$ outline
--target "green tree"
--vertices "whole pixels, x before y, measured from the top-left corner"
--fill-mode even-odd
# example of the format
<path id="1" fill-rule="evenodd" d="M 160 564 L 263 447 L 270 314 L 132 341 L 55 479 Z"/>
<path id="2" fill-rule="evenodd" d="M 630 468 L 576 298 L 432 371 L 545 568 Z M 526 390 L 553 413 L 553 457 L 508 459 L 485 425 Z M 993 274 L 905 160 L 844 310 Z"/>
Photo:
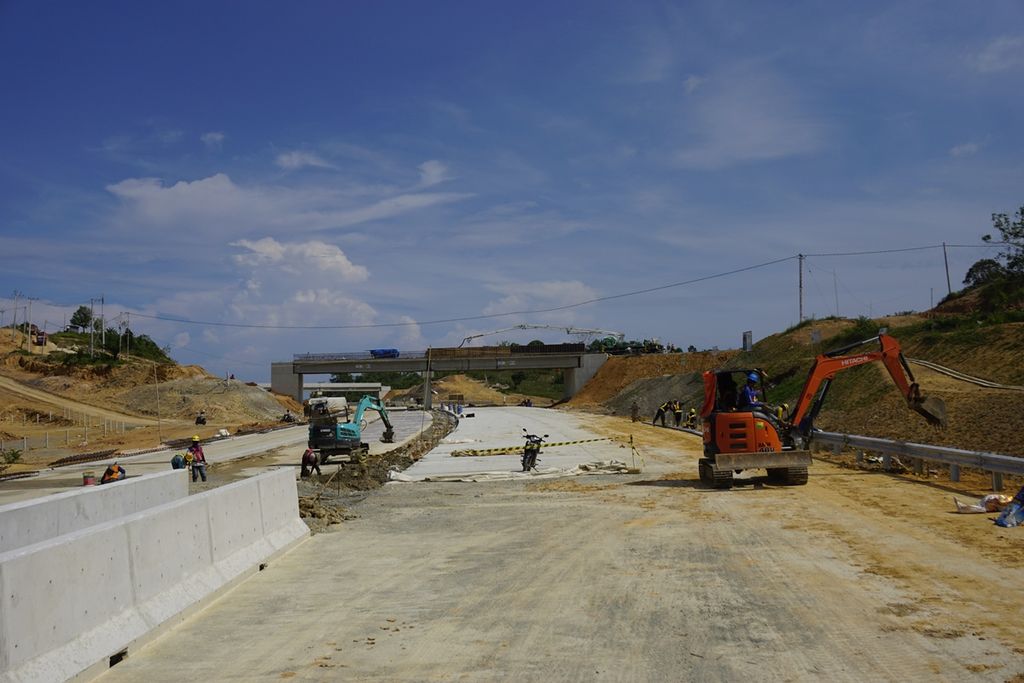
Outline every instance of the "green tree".
<path id="1" fill-rule="evenodd" d="M 81 331 L 88 328 L 93 318 L 92 313 L 89 307 L 82 305 L 72 314 L 70 321 L 70 326 L 77 328 Z"/>
<path id="2" fill-rule="evenodd" d="M 6 449 L 4 450 L 0 450 L 0 474 L 3 474 L 10 466 L 18 461 L 22 454 L 20 450 L 14 449 Z"/>
<path id="3" fill-rule="evenodd" d="M 1024 275 L 1024 206 L 1021 206 L 1013 216 L 1013 221 L 1007 213 L 992 213 L 993 227 L 999 231 L 1004 246 L 998 257 L 1003 262 L 1008 273 L 1017 276 Z M 981 239 L 986 242 L 991 242 L 993 237 L 989 234 L 985 234 Z"/>
<path id="4" fill-rule="evenodd" d="M 998 260 L 986 258 L 975 262 L 966 273 L 963 284 L 970 288 L 976 287 L 990 283 L 1006 275 L 1006 271 Z"/>
<path id="5" fill-rule="evenodd" d="M 527 374 L 522 371 L 513 371 L 510 376 L 510 380 L 513 389 L 518 389 L 519 385 L 527 378 Z"/>

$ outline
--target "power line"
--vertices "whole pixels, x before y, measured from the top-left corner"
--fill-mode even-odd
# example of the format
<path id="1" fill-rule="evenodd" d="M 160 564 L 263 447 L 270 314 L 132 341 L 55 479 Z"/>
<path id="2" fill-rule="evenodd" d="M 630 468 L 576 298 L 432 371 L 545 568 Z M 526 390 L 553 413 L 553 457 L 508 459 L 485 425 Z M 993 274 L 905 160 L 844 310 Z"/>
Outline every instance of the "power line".
<path id="1" fill-rule="evenodd" d="M 430 325 L 491 319 L 503 317 L 528 315 L 561 311 L 601 302 L 629 297 L 697 283 L 753 270 L 797 259 L 796 255 L 778 259 L 697 278 L 638 290 L 595 298 L 555 307 L 507 312 L 502 313 L 422 321 L 387 323 L 342 325 L 276 325 L 203 321 L 137 313 L 135 315 L 150 319 L 187 324 L 241 328 L 305 330 L 328 329 L 364 329 Z"/>

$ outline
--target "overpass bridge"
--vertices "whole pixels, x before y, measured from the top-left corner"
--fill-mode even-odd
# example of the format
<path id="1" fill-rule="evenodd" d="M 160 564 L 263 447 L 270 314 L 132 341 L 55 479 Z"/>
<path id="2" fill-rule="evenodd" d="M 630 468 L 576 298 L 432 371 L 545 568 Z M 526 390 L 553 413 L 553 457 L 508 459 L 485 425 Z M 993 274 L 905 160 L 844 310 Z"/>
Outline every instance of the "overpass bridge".
<path id="1" fill-rule="evenodd" d="M 563 369 L 565 378 L 565 399 L 575 395 L 603 364 L 608 356 L 603 353 L 587 353 L 583 344 L 559 344 L 541 346 L 437 348 L 416 352 L 403 352 L 399 358 L 377 358 L 366 352 L 315 354 L 296 354 L 291 362 L 272 362 L 271 367 L 271 387 L 274 392 L 293 396 L 302 401 L 305 376 L 341 373 L 392 372 L 421 372 L 429 389 L 430 374 L 434 372 L 457 372 L 493 370 Z M 427 408 L 431 407 L 431 392 L 426 391 Z"/>

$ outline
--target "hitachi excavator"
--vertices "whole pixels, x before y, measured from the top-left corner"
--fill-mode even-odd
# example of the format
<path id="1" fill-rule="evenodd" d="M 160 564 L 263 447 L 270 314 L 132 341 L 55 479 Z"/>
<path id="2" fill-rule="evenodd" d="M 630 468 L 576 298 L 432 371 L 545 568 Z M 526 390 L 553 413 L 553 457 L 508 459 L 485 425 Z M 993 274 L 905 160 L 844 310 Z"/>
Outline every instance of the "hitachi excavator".
<path id="1" fill-rule="evenodd" d="M 361 398 L 350 420 L 347 403 L 342 399 L 310 399 L 308 404 L 310 424 L 309 429 L 308 447 L 316 451 L 319 464 L 325 464 L 331 456 L 347 456 L 350 463 L 369 453 L 369 444 L 361 441 L 362 431 L 366 425 L 363 415 L 368 408 L 379 413 L 385 429 L 381 437 L 382 442 L 391 444 L 394 440 L 394 431 L 384 404 L 380 399 L 368 395 Z"/>
<path id="2" fill-rule="evenodd" d="M 764 393 L 764 372 L 758 368 L 716 370 L 703 373 L 705 398 L 701 414 L 703 421 L 704 457 L 699 462 L 700 481 L 717 488 L 731 488 L 734 482 L 733 474 L 749 469 L 766 468 L 769 482 L 787 485 L 806 485 L 811 457 L 808 448 L 813 435 L 813 422 L 819 413 L 835 375 L 840 371 L 881 360 L 910 407 L 933 425 L 946 426 L 945 405 L 941 399 L 923 397 L 897 341 L 884 333 L 875 337 L 819 355 L 815 359 L 793 411 L 787 415 L 786 408 L 769 406 Z M 762 399 L 755 405 L 738 406 L 738 388 L 748 381 L 754 383 Z M 850 351 L 877 341 L 880 350 L 847 355 Z"/>

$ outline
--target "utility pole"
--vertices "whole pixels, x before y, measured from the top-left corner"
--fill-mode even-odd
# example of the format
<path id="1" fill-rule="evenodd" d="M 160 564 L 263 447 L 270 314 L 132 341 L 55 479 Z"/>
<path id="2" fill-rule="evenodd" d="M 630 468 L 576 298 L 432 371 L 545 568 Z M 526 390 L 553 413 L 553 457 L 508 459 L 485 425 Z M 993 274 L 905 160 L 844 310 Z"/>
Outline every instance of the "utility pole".
<path id="1" fill-rule="evenodd" d="M 100 300 L 101 304 L 101 347 L 105 349 L 105 319 L 104 308 L 105 302 L 104 295 L 101 294 Z"/>
<path id="2" fill-rule="evenodd" d="M 29 341 L 29 354 L 33 353 L 33 344 L 31 334 L 32 322 L 31 324 L 32 317 L 31 313 L 32 307 L 32 302 L 38 298 L 27 297 L 28 304 L 26 322 L 26 335 Z"/>
<path id="3" fill-rule="evenodd" d="M 798 290 L 799 312 L 799 318 L 798 322 L 802 322 L 804 318 L 803 311 L 803 267 L 805 256 L 802 254 L 798 254 L 799 271 Z"/>
<path id="4" fill-rule="evenodd" d="M 14 300 L 14 304 L 12 322 L 12 334 L 11 336 L 12 342 L 16 340 L 17 326 L 18 299 L 21 293 L 16 289 L 13 294 Z"/>
<path id="5" fill-rule="evenodd" d="M 839 317 L 838 287 L 837 282 L 837 271 L 833 269 L 834 283 L 834 291 L 835 309 L 835 313 L 836 317 Z"/>
<path id="6" fill-rule="evenodd" d="M 126 355 L 127 359 L 130 359 L 130 345 L 132 334 L 130 328 L 130 312 L 126 312 L 126 332 L 127 336 L 126 341 Z"/>
<path id="7" fill-rule="evenodd" d="M 90 297 L 90 318 L 89 322 L 90 342 L 90 358 L 94 357 L 94 333 L 95 329 L 94 320 L 94 305 L 95 299 Z"/>
<path id="8" fill-rule="evenodd" d="M 431 384 L 430 380 L 431 372 L 431 348 L 428 346 L 427 357 L 426 371 L 424 375 L 424 385 L 423 408 L 424 411 L 428 410 L 432 407 Z"/>
<path id="9" fill-rule="evenodd" d="M 154 371 L 156 394 L 156 403 L 158 422 L 158 444 L 162 443 L 162 437 L 161 420 L 159 396 L 159 380 L 156 363 L 153 364 Z"/>
<path id="10" fill-rule="evenodd" d="M 946 279 L 947 281 L 947 291 L 951 296 L 951 286 L 949 270 L 948 257 L 947 246 L 945 242 L 942 242 L 944 258 Z"/>

